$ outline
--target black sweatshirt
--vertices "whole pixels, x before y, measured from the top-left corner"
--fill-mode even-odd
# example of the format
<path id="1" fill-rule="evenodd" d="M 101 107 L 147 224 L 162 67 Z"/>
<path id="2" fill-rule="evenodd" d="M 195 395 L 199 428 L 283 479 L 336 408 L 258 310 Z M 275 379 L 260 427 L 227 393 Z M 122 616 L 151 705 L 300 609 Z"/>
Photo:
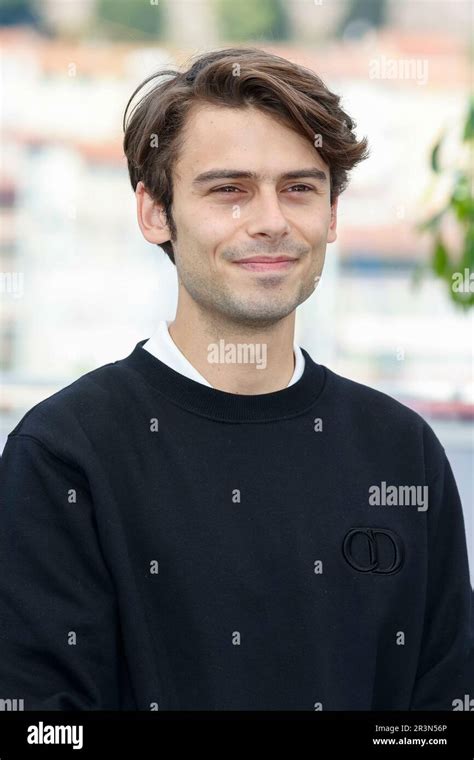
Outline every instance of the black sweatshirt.
<path id="1" fill-rule="evenodd" d="M 237 395 L 210 388 L 181 375 L 143 349 L 144 339 L 124 358 L 93 370 L 30 409 L 10 434 L 2 456 L 0 526 L 0 700 L 23 700 L 23 710 L 110 709 L 159 710 L 464 710 L 474 695 L 474 658 L 471 590 L 462 508 L 452 471 L 441 443 L 422 417 L 386 394 L 343 377 L 314 362 L 304 349 L 305 373 L 292 387 L 261 395 Z"/>

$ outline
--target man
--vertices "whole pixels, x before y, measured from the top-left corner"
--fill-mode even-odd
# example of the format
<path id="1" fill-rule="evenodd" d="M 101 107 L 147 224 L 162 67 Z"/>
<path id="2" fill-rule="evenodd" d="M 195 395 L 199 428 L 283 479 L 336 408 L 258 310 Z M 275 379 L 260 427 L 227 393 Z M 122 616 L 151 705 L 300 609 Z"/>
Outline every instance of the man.
<path id="1" fill-rule="evenodd" d="M 332 372 L 294 343 L 295 309 L 313 293 L 322 272 L 327 244 L 336 240 L 337 205 L 350 169 L 367 156 L 367 140 L 356 141 L 353 120 L 340 108 L 339 99 L 312 72 L 257 49 L 235 48 L 202 55 L 187 72 L 170 72 L 140 99 L 125 127 L 124 145 L 142 233 L 149 242 L 161 246 L 176 266 L 179 288 L 177 313 L 148 340 L 141 340 L 127 357 L 93 370 L 31 409 L 10 434 L 3 455 L 0 525 L 0 697 L 24 699 L 24 709 L 253 710 L 452 710 L 466 694 L 474 696 L 471 590 L 462 509 L 449 461 L 431 427 L 417 414 L 389 396 Z"/>

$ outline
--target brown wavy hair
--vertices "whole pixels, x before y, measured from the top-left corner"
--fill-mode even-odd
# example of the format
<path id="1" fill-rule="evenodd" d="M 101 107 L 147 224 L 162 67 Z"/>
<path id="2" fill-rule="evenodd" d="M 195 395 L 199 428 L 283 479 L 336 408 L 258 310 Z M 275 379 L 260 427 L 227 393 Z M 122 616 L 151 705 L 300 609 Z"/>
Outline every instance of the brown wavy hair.
<path id="1" fill-rule="evenodd" d="M 162 70 L 145 79 L 134 91 L 126 106 L 123 119 L 124 140 L 123 144 L 131 183 L 134 191 L 140 179 L 154 201 L 163 205 L 170 230 L 171 240 L 160 245 L 175 265 L 172 243 L 176 238 L 176 228 L 172 214 L 173 187 L 172 182 L 172 170 L 183 144 L 183 127 L 191 107 L 201 103 L 231 107 L 253 106 L 272 116 L 297 133 L 306 137 L 316 146 L 315 137 L 319 136 L 317 150 L 330 169 L 330 203 L 343 192 L 348 183 L 348 171 L 369 155 L 366 137 L 358 141 L 354 133 L 355 121 L 339 106 L 341 97 L 332 92 L 314 72 L 281 57 L 255 48 L 237 47 L 213 51 L 200 55 L 186 71 Z M 131 102 L 140 90 L 155 78 L 159 79 L 130 110 Z M 158 136 L 158 148 L 152 145 L 152 136 Z"/>

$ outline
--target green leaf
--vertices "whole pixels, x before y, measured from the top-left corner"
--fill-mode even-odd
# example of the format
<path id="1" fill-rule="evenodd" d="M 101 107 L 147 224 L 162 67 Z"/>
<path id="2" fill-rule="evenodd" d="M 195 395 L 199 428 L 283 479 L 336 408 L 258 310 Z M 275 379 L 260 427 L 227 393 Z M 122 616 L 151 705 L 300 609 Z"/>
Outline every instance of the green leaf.
<path id="1" fill-rule="evenodd" d="M 471 97 L 466 121 L 464 129 L 463 141 L 468 141 L 474 139 L 474 97 Z"/>
<path id="2" fill-rule="evenodd" d="M 472 195 L 470 184 L 467 175 L 461 174 L 458 178 L 451 197 L 451 206 L 457 217 L 462 222 L 470 219 L 474 224 L 474 199 Z"/>
<path id="3" fill-rule="evenodd" d="M 464 270 L 464 268 L 468 268 L 470 271 L 474 271 L 474 226 L 468 226 L 465 235 L 464 240 L 463 253 L 460 265 L 461 270 Z"/>
<path id="4" fill-rule="evenodd" d="M 455 213 L 460 222 L 471 220 L 472 223 L 474 220 L 474 199 L 470 198 L 457 198 L 453 196 L 451 204 Z"/>
<path id="5" fill-rule="evenodd" d="M 440 236 L 436 242 L 435 248 L 433 253 L 432 264 L 432 269 L 438 276 L 442 277 L 446 274 L 448 267 L 449 262 L 449 258 L 447 250 Z"/>
<path id="6" fill-rule="evenodd" d="M 431 168 L 435 173 L 439 173 L 441 169 L 439 163 L 439 154 L 442 143 L 444 138 L 444 133 L 434 146 L 431 153 Z"/>

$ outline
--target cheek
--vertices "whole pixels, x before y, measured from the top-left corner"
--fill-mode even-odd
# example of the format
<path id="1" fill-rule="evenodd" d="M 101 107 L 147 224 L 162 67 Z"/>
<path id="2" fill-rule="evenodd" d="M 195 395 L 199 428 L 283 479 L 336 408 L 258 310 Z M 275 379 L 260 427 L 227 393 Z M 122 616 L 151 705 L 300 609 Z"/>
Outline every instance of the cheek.
<path id="1" fill-rule="evenodd" d="M 316 245 L 320 242 L 322 238 L 326 238 L 331 219 L 329 207 L 318 207 L 299 209 L 299 213 L 295 213 L 289 220 L 294 230 L 301 235 L 312 245 Z"/>
<path id="2" fill-rule="evenodd" d="M 229 241 L 239 224 L 239 218 L 234 218 L 232 209 L 223 209 L 220 214 L 213 214 L 205 213 L 197 217 L 193 226 L 193 232 L 202 245 L 206 245 L 212 248 L 224 244 Z M 238 209 L 234 212 L 238 215 Z"/>
<path id="3" fill-rule="evenodd" d="M 328 212 L 323 214 L 319 213 L 313 216 L 308 225 L 307 229 L 308 233 L 315 242 L 319 242 L 321 239 L 326 237 L 328 229 L 330 222 L 330 216 Z"/>

